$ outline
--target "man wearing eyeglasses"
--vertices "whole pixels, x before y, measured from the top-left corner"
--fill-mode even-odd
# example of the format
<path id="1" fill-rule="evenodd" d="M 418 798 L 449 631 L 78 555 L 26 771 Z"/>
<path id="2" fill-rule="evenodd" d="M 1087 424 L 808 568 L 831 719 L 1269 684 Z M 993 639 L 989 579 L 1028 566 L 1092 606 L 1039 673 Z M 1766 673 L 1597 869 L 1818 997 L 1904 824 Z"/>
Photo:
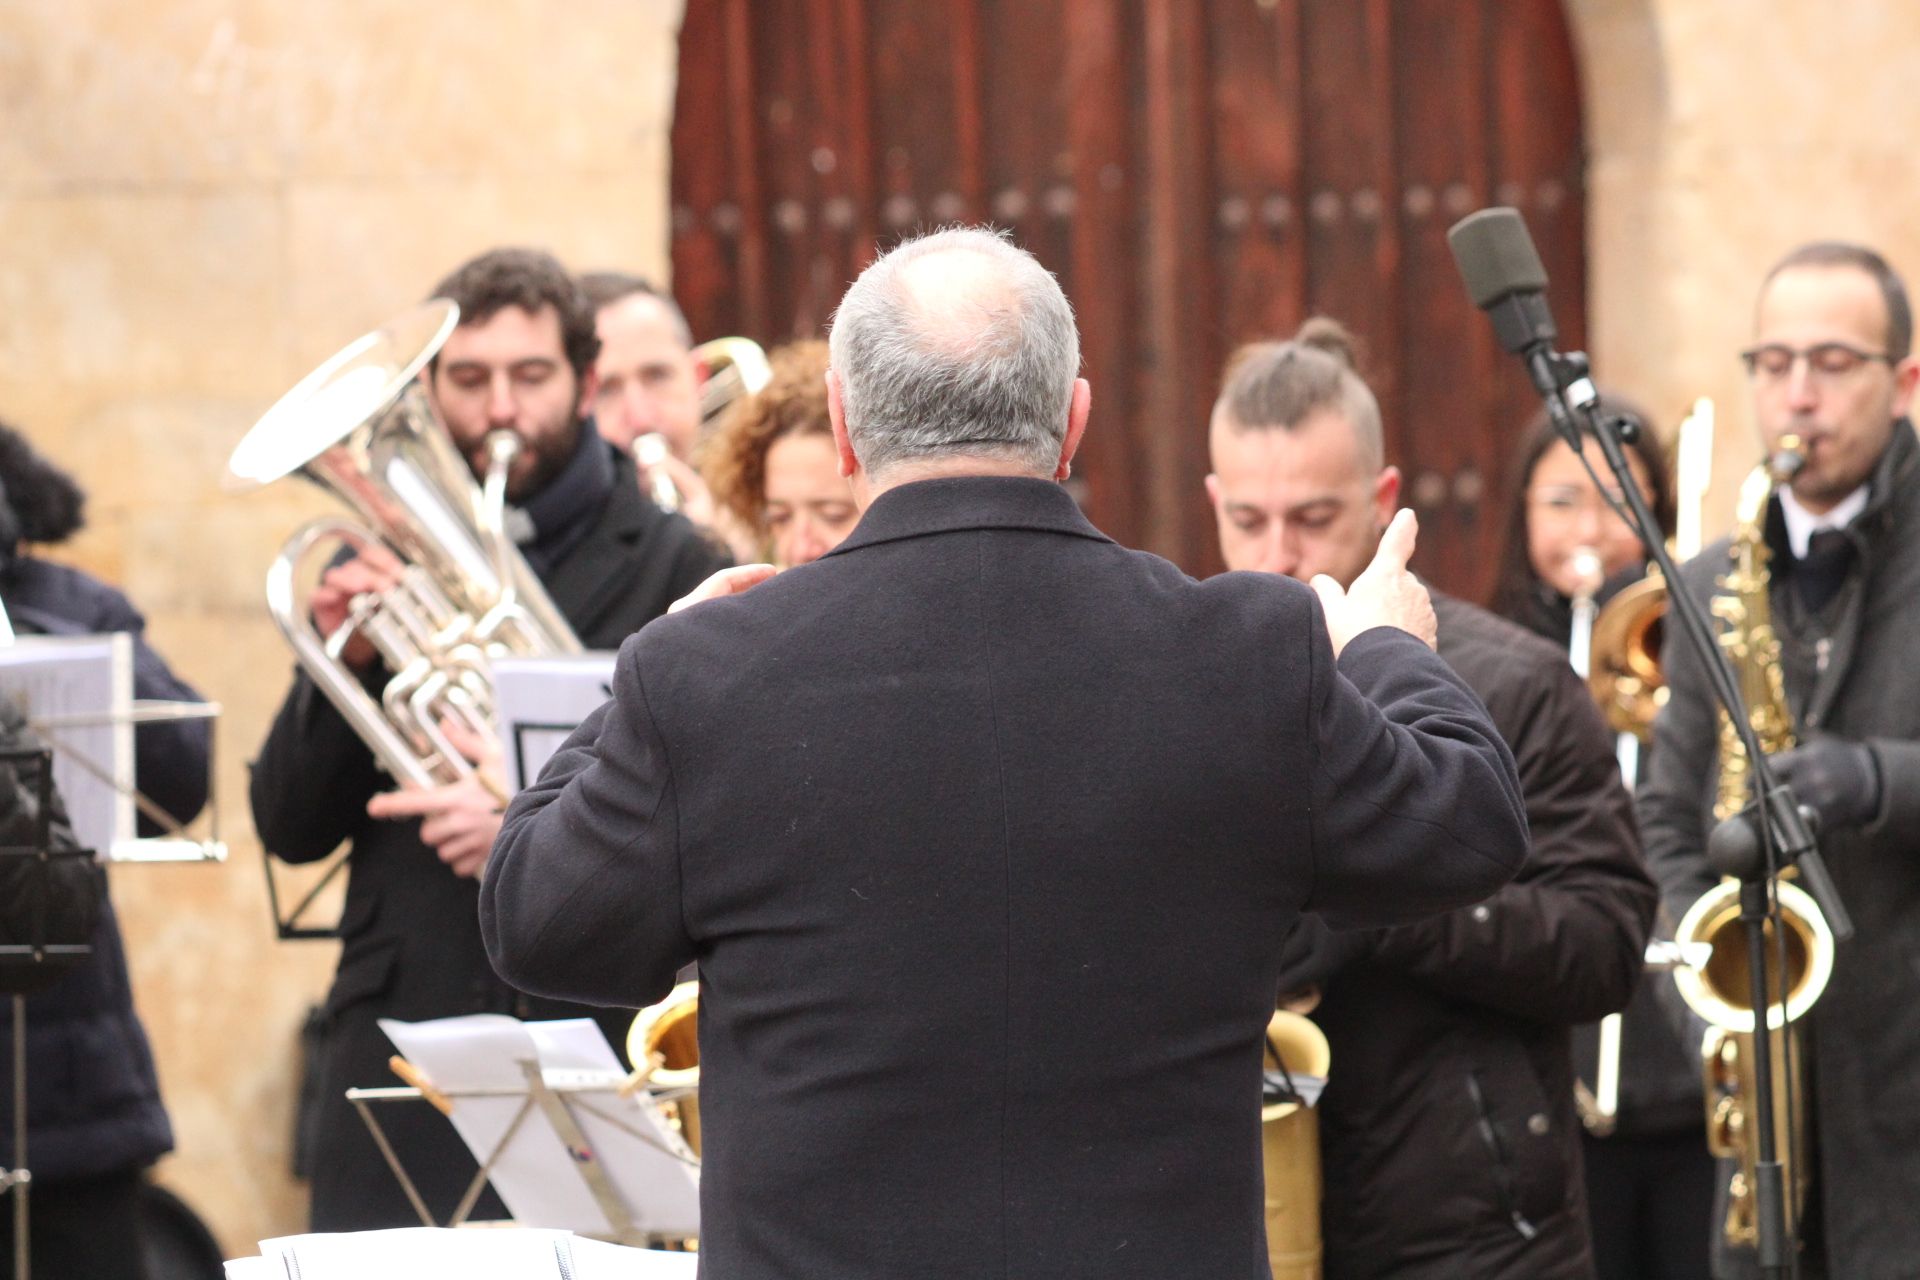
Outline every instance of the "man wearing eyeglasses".
<path id="1" fill-rule="evenodd" d="M 1818 816 L 1820 846 L 1858 933 L 1838 953 L 1831 982 L 1807 1021 L 1805 1088 L 1811 1141 L 1800 1156 L 1814 1178 L 1802 1222 L 1802 1276 L 1911 1275 L 1920 1251 L 1920 1217 L 1908 1211 L 1912 1188 L 1920 1184 L 1920 1020 L 1910 1013 L 1920 1000 L 1920 682 L 1913 662 L 1920 625 L 1920 450 L 1906 415 L 1920 367 L 1911 355 L 1912 313 L 1903 282 L 1878 253 L 1854 245 L 1815 242 L 1792 251 L 1766 276 L 1757 306 L 1754 344 L 1743 353 L 1762 439 L 1770 452 L 1795 435 L 1805 464 L 1771 501 L 1764 526 L 1771 555 L 1770 601 L 1797 746 L 1773 758 L 1780 775 Z M 1684 644 L 1665 649 L 1671 698 L 1657 722 L 1649 774 L 1637 797 L 1646 850 L 1670 909 L 1681 913 L 1716 880 L 1703 855 L 1718 778 L 1718 713 L 1701 666 Z M 1705 600 L 1730 563 L 1726 541 L 1711 547 L 1682 571 L 1686 588 Z M 1727 1246 L 1715 1222 L 1716 1276 L 1752 1275 L 1754 1254 Z"/>

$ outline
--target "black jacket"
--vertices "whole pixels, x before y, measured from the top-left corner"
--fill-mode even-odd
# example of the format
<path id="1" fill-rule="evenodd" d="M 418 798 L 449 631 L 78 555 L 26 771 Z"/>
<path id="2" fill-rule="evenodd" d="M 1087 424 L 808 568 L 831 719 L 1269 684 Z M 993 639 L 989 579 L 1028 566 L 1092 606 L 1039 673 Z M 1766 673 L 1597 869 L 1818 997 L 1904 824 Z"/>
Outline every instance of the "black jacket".
<path id="1" fill-rule="evenodd" d="M 495 977 L 482 946 L 476 917 L 477 883 L 454 875 L 418 838 L 418 823 L 375 820 L 365 813 L 368 799 L 393 785 L 346 722 L 304 674 L 297 675 L 254 764 L 250 793 L 256 826 L 265 847 L 291 863 L 316 860 L 346 841 L 352 845 L 339 966 L 327 1000 L 320 1101 L 306 1138 L 312 1155 L 312 1223 L 317 1231 L 419 1225 L 404 1195 L 343 1091 L 394 1083 L 386 1062 L 394 1050 L 376 1023 L 382 1016 L 413 1021 L 477 1012 L 510 1013 L 527 1019 L 579 1016 L 596 1011 L 526 998 Z M 557 606 L 588 648 L 611 649 L 724 563 L 683 517 L 666 515 L 640 494 L 630 461 L 617 454 L 614 481 L 600 516 L 542 580 Z M 451 1211 L 474 1168 L 460 1139 L 441 1117 L 425 1108 L 388 1107 L 380 1116 L 408 1168 L 441 1221 Z M 605 1028 L 622 1037 L 631 1015 L 604 1015 Z"/>
<path id="2" fill-rule="evenodd" d="M 1838 947 L 1831 982 L 1809 1018 L 1813 1112 L 1828 1276 L 1852 1278 L 1913 1275 L 1920 1255 L 1920 1216 L 1909 1211 L 1913 1189 L 1920 1186 L 1920 1020 L 1910 1013 L 1920 995 L 1920 676 L 1915 675 L 1916 632 L 1920 627 L 1920 454 L 1911 425 L 1901 421 L 1871 479 L 1869 504 L 1846 529 L 1857 558 L 1833 607 L 1824 671 L 1789 660 L 1785 665 L 1786 691 L 1800 739 L 1818 732 L 1871 744 L 1883 785 L 1883 809 L 1865 829 L 1822 834 L 1822 853 L 1857 930 L 1852 941 Z M 1718 714 L 1700 664 L 1686 645 L 1669 640 L 1662 653 L 1671 696 L 1656 724 L 1652 769 L 1637 798 L 1648 855 L 1670 910 L 1678 917 L 1716 881 L 1703 853 L 1718 781 Z M 1776 548 L 1773 619 L 1787 653 L 1813 648 L 1813 627 L 1786 597 L 1785 548 Z M 1684 587 L 1702 601 L 1712 596 L 1730 561 L 1724 539 L 1683 568 Z M 1779 533 L 1777 499 L 1769 523 Z"/>
<path id="3" fill-rule="evenodd" d="M 688 959 L 700 962 L 703 1139 L 701 1259 L 707 1277 L 1266 1278 L 1260 1170 L 1259 1053 L 1285 932 L 1302 908 L 1360 923 L 1405 919 L 1483 897 L 1524 857 L 1524 823 L 1511 762 L 1478 703 L 1422 643 L 1389 628 L 1358 636 L 1335 664 L 1315 596 L 1299 583 L 1242 573 L 1198 584 L 1158 558 L 1118 547 L 1089 526 L 1062 487 L 1038 480 L 971 478 L 913 483 L 882 493 L 839 549 L 745 594 L 662 619 L 622 648 L 612 702 L 594 714 L 510 810 L 482 889 L 482 921 L 496 965 L 518 984 L 559 997 L 629 1003 L 659 998 Z"/>
<path id="4" fill-rule="evenodd" d="M 173 1147 L 146 1035 L 136 1015 L 117 921 L 105 897 L 93 938 L 93 954 L 83 966 L 28 1000 L 29 1153 L 35 1178 L 51 1182 L 141 1168 Z M 73 568 L 20 556 L 0 580 L 0 597 L 19 631 L 53 634 L 130 633 L 134 639 L 134 695 L 144 699 L 198 701 L 200 695 L 176 677 L 144 639 L 144 620 L 122 593 Z M 207 720 L 144 724 L 135 731 L 136 785 L 180 821 L 191 819 L 205 803 L 209 776 Z M 0 1124 L 11 1126 L 11 1060 L 0 1061 Z"/>
<path id="5" fill-rule="evenodd" d="M 1673 979 L 1663 971 L 1644 974 L 1622 1018 L 1618 1108 L 1614 1136 L 1621 1139 L 1666 1139 L 1687 1135 L 1696 1135 L 1704 1151 L 1705 1127 L 1698 1037 L 1679 1034 L 1671 1012 Z M 1571 643 L 1572 602 L 1536 580 L 1512 619 L 1564 649 Z M 1581 1079 L 1590 1087 L 1594 1086 L 1598 1059 L 1598 1024 L 1576 1026 L 1573 1033 L 1574 1064 Z M 1615 594 L 1645 578 L 1645 566 L 1637 565 L 1608 580 L 1595 599 L 1602 612 Z M 1671 937 L 1674 917 L 1656 921 L 1656 936 Z M 1651 750 L 1641 749 L 1638 774 L 1645 776 Z"/>
<path id="6" fill-rule="evenodd" d="M 1310 925 L 1291 943 L 1282 993 L 1318 984 L 1324 997 L 1313 1015 L 1330 1040 L 1331 1080 L 1319 1107 L 1325 1188 L 1323 1217 L 1326 1277 L 1458 1277 L 1556 1280 L 1592 1274 L 1568 1028 L 1625 1006 L 1638 981 L 1656 894 L 1641 862 L 1628 793 L 1620 783 L 1610 735 L 1562 651 L 1469 603 L 1436 596 L 1440 655 L 1481 698 L 1516 758 L 1533 846 L 1518 877 L 1484 903 L 1418 923 L 1383 930 L 1329 934 Z"/>

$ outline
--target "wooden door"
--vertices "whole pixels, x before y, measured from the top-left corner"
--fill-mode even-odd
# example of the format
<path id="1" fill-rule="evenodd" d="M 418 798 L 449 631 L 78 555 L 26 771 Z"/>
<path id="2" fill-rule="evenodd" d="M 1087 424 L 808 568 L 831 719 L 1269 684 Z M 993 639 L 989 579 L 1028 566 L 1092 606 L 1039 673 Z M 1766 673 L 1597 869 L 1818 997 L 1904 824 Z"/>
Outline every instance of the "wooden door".
<path id="1" fill-rule="evenodd" d="M 1565 344 L 1584 344 L 1583 162 L 1576 62 L 1558 0 L 689 0 L 682 37 L 672 174 L 674 287 L 699 337 L 741 332 L 766 342 L 820 334 L 845 286 L 880 248 L 917 229 L 963 220 L 1003 225 L 1060 277 L 1078 313 L 1096 417 L 1075 472 L 1089 515 L 1118 541 L 1162 553 L 1198 575 L 1220 567 L 1202 481 L 1207 469 L 1205 427 L 1223 357 L 1245 339 L 1287 335 L 1309 314 L 1333 315 L 1361 335 L 1387 424 L 1388 451 L 1424 524 L 1418 567 L 1439 585 L 1476 599 L 1490 587 L 1508 452 L 1536 403 L 1519 370 L 1463 296 L 1444 233 L 1463 213 L 1497 202 L 1523 209 L 1547 266 Z"/>

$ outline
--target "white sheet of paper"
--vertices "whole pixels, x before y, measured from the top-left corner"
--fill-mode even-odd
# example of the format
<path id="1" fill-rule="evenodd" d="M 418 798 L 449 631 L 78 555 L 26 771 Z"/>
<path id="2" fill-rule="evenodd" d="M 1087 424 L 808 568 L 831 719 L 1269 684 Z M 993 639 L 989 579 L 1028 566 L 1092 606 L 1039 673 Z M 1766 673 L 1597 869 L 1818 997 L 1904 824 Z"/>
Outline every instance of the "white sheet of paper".
<path id="1" fill-rule="evenodd" d="M 549 759 L 575 728 L 608 699 L 617 653 L 594 651 L 581 654 L 540 657 L 502 657 L 491 660 L 496 712 L 509 789 L 517 793 L 535 781 Z"/>
<path id="2" fill-rule="evenodd" d="M 651 1107 L 615 1092 L 622 1078 L 618 1061 L 597 1025 L 587 1018 L 523 1024 L 505 1015 L 472 1015 L 413 1024 L 381 1019 L 380 1026 L 400 1051 L 443 1092 L 452 1095 L 475 1089 L 525 1089 L 524 1061 L 538 1061 L 548 1082 L 603 1081 L 606 1087 L 565 1095 L 582 1131 L 639 1229 L 666 1235 L 698 1234 L 697 1170 L 667 1153 L 679 1145 Z M 593 1196 L 562 1140 L 536 1106 L 495 1158 L 489 1178 L 516 1222 L 524 1226 L 562 1228 L 588 1235 L 610 1236 L 615 1229 Z M 524 1095 L 502 1097 L 455 1097 L 451 1121 L 478 1161 L 485 1161 L 496 1149 L 524 1103 Z M 594 1111 L 613 1117 L 647 1137 L 637 1137 Z"/>
<path id="3" fill-rule="evenodd" d="M 262 1259 L 279 1265 L 288 1280 L 417 1280 L 421 1277 L 458 1276 L 463 1280 L 558 1280 L 563 1274 L 559 1259 L 571 1246 L 571 1236 L 565 1231 L 516 1229 L 464 1230 L 405 1228 L 347 1233 L 324 1233 L 278 1238 L 261 1242 Z"/>
<path id="4" fill-rule="evenodd" d="M 698 1254 L 678 1253 L 625 1247 L 575 1236 L 571 1244 L 574 1280 L 695 1280 L 698 1268 Z"/>
<path id="5" fill-rule="evenodd" d="M 53 752 L 55 782 L 66 802 L 74 833 L 81 846 L 108 857 L 118 842 L 135 836 L 134 808 L 129 790 L 134 784 L 132 725 L 112 720 L 131 708 L 132 639 L 124 633 L 87 636 L 22 636 L 12 645 L 0 646 L 0 690 L 15 698 L 32 721 L 70 717 L 87 719 L 87 723 L 45 728 L 41 735 Z M 104 779 L 81 763 L 83 759 L 109 776 Z"/>

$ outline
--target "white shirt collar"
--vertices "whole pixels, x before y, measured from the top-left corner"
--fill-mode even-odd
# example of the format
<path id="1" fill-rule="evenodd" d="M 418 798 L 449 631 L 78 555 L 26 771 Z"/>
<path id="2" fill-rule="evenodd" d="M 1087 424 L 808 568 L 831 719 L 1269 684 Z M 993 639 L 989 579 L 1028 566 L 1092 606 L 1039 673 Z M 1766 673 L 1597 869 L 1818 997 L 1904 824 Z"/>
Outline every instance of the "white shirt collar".
<path id="1" fill-rule="evenodd" d="M 1866 506 L 1869 494 L 1868 486 L 1863 484 L 1827 512 L 1817 515 L 1808 511 L 1799 501 L 1790 488 L 1783 486 L 1778 490 L 1789 546 L 1796 559 L 1805 559 L 1812 535 L 1820 530 L 1845 528 Z"/>

